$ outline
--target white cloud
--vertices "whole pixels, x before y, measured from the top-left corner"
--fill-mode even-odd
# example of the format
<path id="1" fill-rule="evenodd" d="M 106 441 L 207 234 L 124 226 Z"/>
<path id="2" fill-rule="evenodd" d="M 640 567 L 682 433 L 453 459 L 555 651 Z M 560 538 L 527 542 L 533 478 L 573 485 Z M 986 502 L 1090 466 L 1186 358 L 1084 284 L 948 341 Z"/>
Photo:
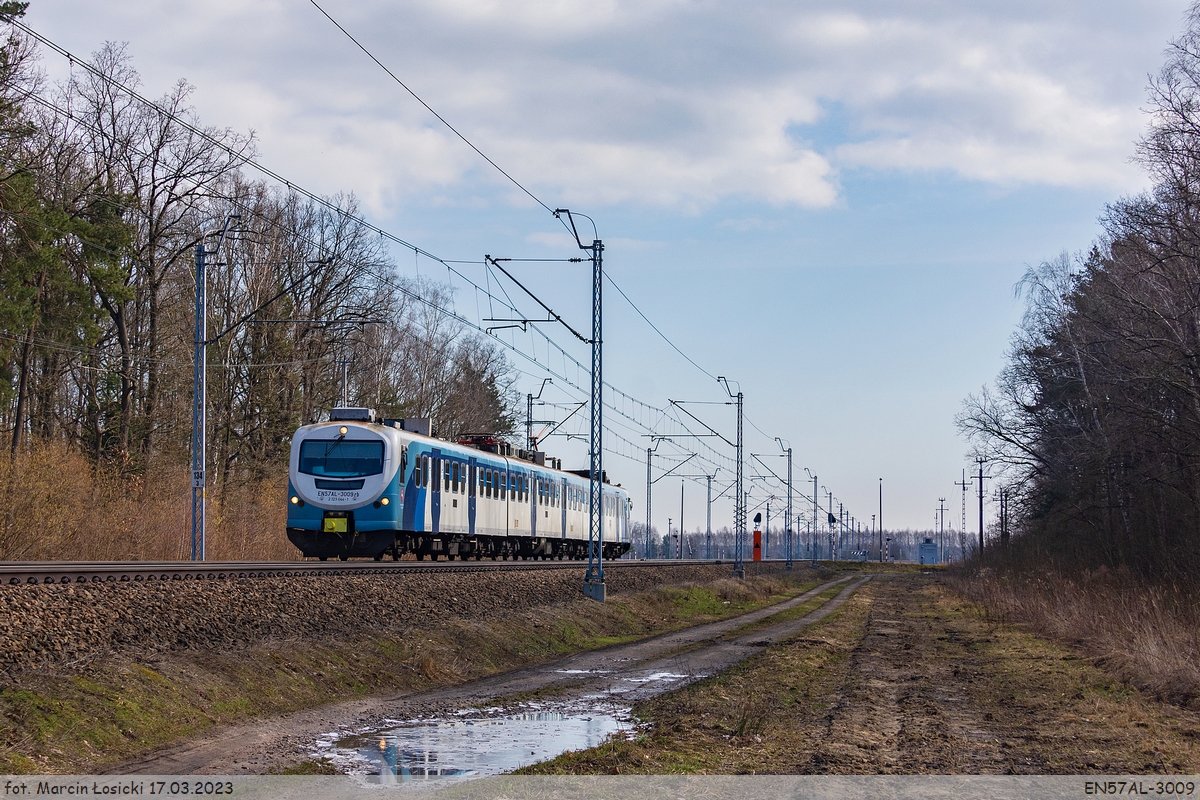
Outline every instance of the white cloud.
<path id="1" fill-rule="evenodd" d="M 646 205 L 698 212 L 730 199 L 815 209 L 838 203 L 839 170 L 848 168 L 910 172 L 938 171 L 1005 186 L 1033 183 L 1130 191 L 1144 180 L 1127 161 L 1139 130 L 1145 73 L 1154 69 L 1164 44 L 1162 20 L 1183 10 L 1177 0 L 1134 9 L 1118 2 L 1009 5 L 850 2 L 833 9 L 765 0 L 735 4 L 561 0 L 419 0 L 351 5 L 328 1 L 327 8 L 428 102 L 535 193 L 565 203 Z M 206 123 L 257 129 L 270 163 L 327 191 L 353 187 L 376 210 L 417 196 L 447 203 L 528 202 L 306 4 L 189 2 L 127 2 L 114 9 L 34 4 L 29 21 L 73 49 L 88 52 L 104 38 L 126 39 L 150 86 L 164 87 L 182 73 L 198 85 L 196 102 Z"/>

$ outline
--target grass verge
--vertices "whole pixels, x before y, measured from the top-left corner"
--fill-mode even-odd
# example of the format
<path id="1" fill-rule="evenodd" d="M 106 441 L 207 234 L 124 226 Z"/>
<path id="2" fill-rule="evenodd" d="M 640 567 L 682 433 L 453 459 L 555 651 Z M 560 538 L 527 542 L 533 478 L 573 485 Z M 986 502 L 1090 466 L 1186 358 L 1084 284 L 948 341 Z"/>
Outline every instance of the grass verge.
<path id="1" fill-rule="evenodd" d="M 1076 650 L 999 619 L 996 614 L 950 589 L 936 575 L 881 576 L 860 589 L 837 611 L 785 644 L 770 648 L 722 674 L 639 704 L 633 711 L 645 724 L 600 746 L 525 768 L 525 774 L 808 774 L 1159 774 L 1200 772 L 1200 715 L 1132 687 Z"/>
<path id="2" fill-rule="evenodd" d="M 860 590 L 835 612 L 806 630 L 805 636 L 782 646 L 773 647 L 718 675 L 638 704 L 632 711 L 645 727 L 624 736 L 617 736 L 595 748 L 571 753 L 518 771 L 522 774 L 735 774 L 789 772 L 797 742 L 815 736 L 835 691 L 845 680 L 849 656 L 861 638 L 873 598 Z M 806 613 L 822 603 L 810 600 Z"/>
<path id="3" fill-rule="evenodd" d="M 724 579 L 701 585 L 671 586 L 616 597 L 603 604 L 582 600 L 479 620 L 448 616 L 433 627 L 399 627 L 388 635 L 317 642 L 273 638 L 260 646 L 228 652 L 189 652 L 151 660 L 112 659 L 71 669 L 22 674 L 0 689 L 0 771 L 7 773 L 95 772 L 152 749 L 231 723 L 386 692 L 418 691 L 550 660 L 567 654 L 650 636 L 743 613 L 793 597 L 829 578 L 829 572 L 806 570 L 739 581 Z"/>

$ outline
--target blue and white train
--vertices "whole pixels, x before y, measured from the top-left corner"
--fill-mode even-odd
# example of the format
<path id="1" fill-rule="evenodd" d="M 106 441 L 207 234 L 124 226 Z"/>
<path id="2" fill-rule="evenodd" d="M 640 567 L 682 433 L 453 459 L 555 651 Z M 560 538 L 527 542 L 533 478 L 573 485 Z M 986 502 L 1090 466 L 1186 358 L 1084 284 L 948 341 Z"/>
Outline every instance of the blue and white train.
<path id="1" fill-rule="evenodd" d="M 386 554 L 397 560 L 409 552 L 417 558 L 582 559 L 588 557 L 589 487 L 586 470 L 582 476 L 462 443 L 455 444 L 405 429 L 403 420 L 375 421 L 371 409 L 335 409 L 329 422 L 300 427 L 292 439 L 288 493 L 287 535 L 306 557 L 331 558 L 370 557 L 380 561 Z M 630 502 L 624 489 L 602 482 L 604 558 L 618 558 L 630 548 Z"/>

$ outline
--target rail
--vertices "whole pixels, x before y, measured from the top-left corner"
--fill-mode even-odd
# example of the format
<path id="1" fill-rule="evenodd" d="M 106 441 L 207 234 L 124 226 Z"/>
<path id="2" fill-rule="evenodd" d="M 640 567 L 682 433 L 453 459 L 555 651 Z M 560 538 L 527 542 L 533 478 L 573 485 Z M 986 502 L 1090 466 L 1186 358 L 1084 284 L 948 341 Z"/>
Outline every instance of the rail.
<path id="1" fill-rule="evenodd" d="M 279 578 L 310 576 L 381 575 L 389 574 L 567 569 L 586 570 L 586 561 L 487 561 L 423 562 L 410 561 L 388 562 L 360 561 L 334 562 L 305 561 L 289 562 L 65 562 L 0 562 L 0 584 L 54 584 Z M 720 560 L 615 560 L 606 562 L 606 569 L 637 568 L 686 565 L 720 565 Z"/>

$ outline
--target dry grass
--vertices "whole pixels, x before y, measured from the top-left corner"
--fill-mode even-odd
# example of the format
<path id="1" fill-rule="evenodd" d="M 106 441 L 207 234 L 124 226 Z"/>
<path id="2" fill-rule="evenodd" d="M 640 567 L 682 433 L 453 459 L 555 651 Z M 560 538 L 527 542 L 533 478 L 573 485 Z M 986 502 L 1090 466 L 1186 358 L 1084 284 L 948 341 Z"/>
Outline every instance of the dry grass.
<path id="1" fill-rule="evenodd" d="M 122 474 L 119 470 L 96 465 L 74 450 L 55 444 L 42 445 L 12 458 L 0 458 L 0 560 L 176 560 L 190 557 L 190 485 L 187 467 L 172 465 L 155 467 L 140 475 Z M 248 481 L 232 481 L 224 492 L 210 492 L 208 503 L 207 555 L 211 560 L 296 559 L 299 553 L 284 536 L 286 476 L 282 474 Z"/>
<path id="2" fill-rule="evenodd" d="M 952 581 L 956 589 L 980 604 L 995 619 L 1023 623 L 1036 632 L 1081 648 L 1117 677 L 1164 700 L 1191 707 L 1200 706 L 1200 612 L 1194 590 L 1148 585 L 1125 571 L 1114 572 L 1103 569 L 1073 577 L 1048 572 L 1031 576 L 985 570 L 980 573 L 954 575 Z"/>
<path id="3" fill-rule="evenodd" d="M 721 674 L 638 704 L 633 712 L 645 724 L 625 736 L 521 770 L 525 774 L 1100 774 L 1194 774 L 1200 764 L 1200 714 L 1130 688 L 1067 647 L 1005 622 L 942 585 L 938 577 L 902 576 L 869 582 L 839 609 L 789 642 L 769 648 Z"/>

